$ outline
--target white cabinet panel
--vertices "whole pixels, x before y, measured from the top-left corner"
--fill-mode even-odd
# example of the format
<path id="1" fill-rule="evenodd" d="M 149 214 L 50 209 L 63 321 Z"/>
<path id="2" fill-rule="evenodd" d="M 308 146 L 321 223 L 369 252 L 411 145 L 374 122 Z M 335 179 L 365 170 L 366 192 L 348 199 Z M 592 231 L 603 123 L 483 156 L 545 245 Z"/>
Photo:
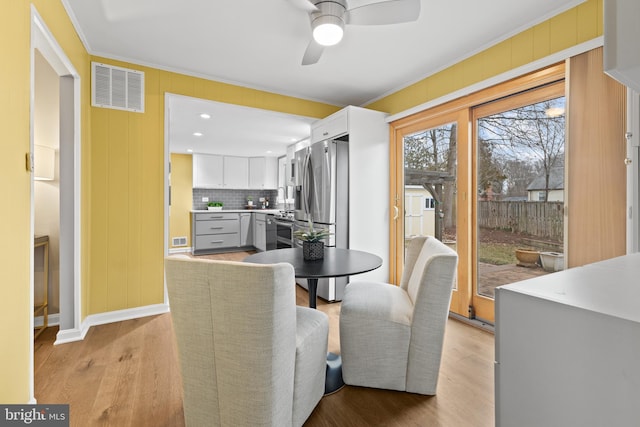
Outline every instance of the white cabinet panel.
<path id="1" fill-rule="evenodd" d="M 640 2 L 636 0 L 604 0 L 604 69 L 606 73 L 620 82 L 640 93 L 640 50 L 637 45 L 640 39 L 640 27 L 637 22 L 640 15 Z"/>
<path id="2" fill-rule="evenodd" d="M 324 119 L 314 123 L 311 129 L 311 143 L 313 143 L 324 140 L 338 137 L 346 134 L 350 132 L 349 126 L 348 113 L 347 109 L 344 109 Z"/>
<path id="3" fill-rule="evenodd" d="M 223 156 L 203 154 L 195 154 L 192 156 L 193 170 L 193 188 L 224 188 L 223 161 Z"/>
<path id="4" fill-rule="evenodd" d="M 263 189 L 277 189 L 278 185 L 278 159 L 275 157 L 265 157 L 265 165 L 264 184 Z"/>
<path id="5" fill-rule="evenodd" d="M 265 157 L 253 157 L 249 159 L 249 188 L 254 189 L 262 189 L 264 185 L 265 167 Z"/>
<path id="6" fill-rule="evenodd" d="M 248 178 L 249 164 L 248 159 L 244 157 L 224 156 L 224 188 L 229 189 L 246 189 L 248 186 Z"/>
<path id="7" fill-rule="evenodd" d="M 640 254 L 636 253 L 503 286 L 496 289 L 495 399 L 497 427 L 579 426 L 586 427 L 638 425 L 637 407 L 640 400 L 640 367 L 637 360 L 640 349 L 640 313 L 636 307 L 640 297 L 640 288 L 637 284 L 640 273 Z"/>
<path id="8" fill-rule="evenodd" d="M 277 157 L 253 157 L 249 159 L 249 188 L 254 189 L 277 189 Z"/>
<path id="9" fill-rule="evenodd" d="M 254 217 L 253 244 L 258 251 L 266 251 L 266 226 L 265 215 L 255 214 Z"/>
<path id="10" fill-rule="evenodd" d="M 373 271 L 359 275 L 357 280 L 386 281 L 389 276 L 389 240 L 387 234 L 380 232 L 371 232 L 371 230 L 389 230 L 389 131 L 385 113 L 357 107 L 347 107 L 349 128 L 349 242 L 350 248 L 374 253 L 383 259 L 383 266 Z"/>
<path id="11" fill-rule="evenodd" d="M 240 213 L 240 246 L 253 246 L 253 222 L 252 218 L 254 216 L 250 213 Z"/>

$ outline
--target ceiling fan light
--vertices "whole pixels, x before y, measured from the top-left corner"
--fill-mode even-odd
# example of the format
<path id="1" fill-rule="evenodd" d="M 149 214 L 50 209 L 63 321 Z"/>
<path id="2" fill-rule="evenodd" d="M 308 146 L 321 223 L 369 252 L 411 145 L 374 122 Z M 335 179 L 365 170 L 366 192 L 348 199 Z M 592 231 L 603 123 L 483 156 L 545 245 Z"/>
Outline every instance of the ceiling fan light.
<path id="1" fill-rule="evenodd" d="M 325 15 L 317 18 L 313 22 L 313 39 L 319 44 L 325 46 L 331 46 L 339 43 L 342 39 L 344 31 L 343 30 L 344 24 L 343 20 L 336 16 L 329 16 Z"/>

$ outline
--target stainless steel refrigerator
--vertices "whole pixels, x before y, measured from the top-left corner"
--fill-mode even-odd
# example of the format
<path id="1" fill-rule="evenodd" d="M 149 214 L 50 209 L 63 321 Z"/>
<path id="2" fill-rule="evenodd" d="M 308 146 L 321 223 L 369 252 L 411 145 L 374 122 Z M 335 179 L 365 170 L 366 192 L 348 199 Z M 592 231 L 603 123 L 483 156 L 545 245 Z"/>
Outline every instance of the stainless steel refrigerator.
<path id="1" fill-rule="evenodd" d="M 309 219 L 313 221 L 314 227 L 329 229 L 332 234 L 325 241 L 325 245 L 329 247 L 349 248 L 348 232 L 349 200 L 348 141 L 327 140 L 314 143 L 310 147 L 296 152 L 296 162 L 299 166 L 296 193 L 295 230 L 307 228 Z M 318 281 L 317 295 L 328 301 L 341 301 L 348 281 L 347 277 L 336 278 L 322 279 Z M 306 280 L 296 279 L 303 287 L 307 287 Z M 294 239 L 294 246 L 301 247 L 301 241 Z"/>

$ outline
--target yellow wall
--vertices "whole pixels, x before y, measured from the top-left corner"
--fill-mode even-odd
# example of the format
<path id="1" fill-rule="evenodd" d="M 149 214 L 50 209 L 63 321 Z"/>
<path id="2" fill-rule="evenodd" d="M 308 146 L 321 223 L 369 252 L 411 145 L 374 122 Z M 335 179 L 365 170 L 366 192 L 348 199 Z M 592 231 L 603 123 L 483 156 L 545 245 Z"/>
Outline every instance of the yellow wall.
<path id="1" fill-rule="evenodd" d="M 136 113 L 100 108 L 91 108 L 92 132 L 91 192 L 93 196 L 92 202 L 90 275 L 91 279 L 88 314 L 100 313 L 160 303 L 164 302 L 163 269 L 164 233 L 164 132 L 165 94 L 170 93 L 312 117 L 323 117 L 337 111 L 338 107 L 187 76 L 128 63 L 93 57 L 93 61 L 139 70 L 145 72 L 145 113 Z"/>
<path id="2" fill-rule="evenodd" d="M 603 34 L 603 0 L 587 0 L 586 2 L 546 21 L 522 32 L 490 48 L 453 65 L 412 85 L 368 105 L 366 107 L 393 114 L 398 113 L 469 86 L 505 72 L 519 67 L 581 43 L 591 40 Z"/>
<path id="3" fill-rule="evenodd" d="M 8 244 L 0 245 L 0 285 L 1 289 L 0 308 L 0 335 L 3 341 L 0 353 L 0 403 L 26 403 L 30 397 L 30 338 L 29 327 L 32 310 L 30 299 L 30 255 L 32 248 L 30 223 L 31 199 L 30 175 L 25 168 L 25 155 L 30 148 L 30 60 L 31 2 L 24 0 L 2 2 L 0 17 L 0 120 L 3 136 L 0 146 L 0 191 L 2 198 L 2 220 L 0 224 L 0 233 Z M 34 0 L 33 2 L 49 28 L 78 71 L 84 77 L 83 114 L 83 144 L 89 144 L 88 96 L 88 55 L 77 36 L 60 2 L 48 0 Z M 82 217 L 83 230 L 89 217 L 85 210 Z M 87 157 L 83 156 L 83 166 L 87 166 Z"/>
<path id="4" fill-rule="evenodd" d="M 190 219 L 193 202 L 192 179 L 193 181 L 192 166 L 192 155 L 188 154 L 171 154 L 171 203 L 169 217 L 169 244 L 171 249 L 172 238 L 186 236 L 187 238 L 187 247 L 191 247 L 191 240 Z"/>
<path id="5" fill-rule="evenodd" d="M 0 244 L 0 258 L 2 262 L 0 270 L 0 284 L 2 296 L 0 300 L 0 335 L 2 339 L 2 350 L 0 354 L 0 402 L 7 403 L 25 402 L 28 397 L 29 331 L 29 319 L 31 310 L 29 298 L 29 264 L 31 245 L 29 233 L 30 191 L 30 177 L 25 168 L 25 155 L 29 150 L 29 45 L 29 10 L 27 1 L 4 2 L 0 16 L 0 120 L 2 131 L 2 139 L 0 143 L 0 193 L 2 197 L 2 219 L 0 223 L 0 233 L 9 244 Z"/>

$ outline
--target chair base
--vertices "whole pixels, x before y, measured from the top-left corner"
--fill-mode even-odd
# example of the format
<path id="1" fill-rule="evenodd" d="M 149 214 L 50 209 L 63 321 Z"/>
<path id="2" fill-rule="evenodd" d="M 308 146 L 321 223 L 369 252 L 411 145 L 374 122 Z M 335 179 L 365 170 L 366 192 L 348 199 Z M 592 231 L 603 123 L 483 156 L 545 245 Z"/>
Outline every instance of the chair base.
<path id="1" fill-rule="evenodd" d="M 336 392 L 343 388 L 345 384 L 343 380 L 342 373 L 342 360 L 340 355 L 330 352 L 327 355 L 326 377 L 325 384 L 325 395 L 331 394 Z"/>

